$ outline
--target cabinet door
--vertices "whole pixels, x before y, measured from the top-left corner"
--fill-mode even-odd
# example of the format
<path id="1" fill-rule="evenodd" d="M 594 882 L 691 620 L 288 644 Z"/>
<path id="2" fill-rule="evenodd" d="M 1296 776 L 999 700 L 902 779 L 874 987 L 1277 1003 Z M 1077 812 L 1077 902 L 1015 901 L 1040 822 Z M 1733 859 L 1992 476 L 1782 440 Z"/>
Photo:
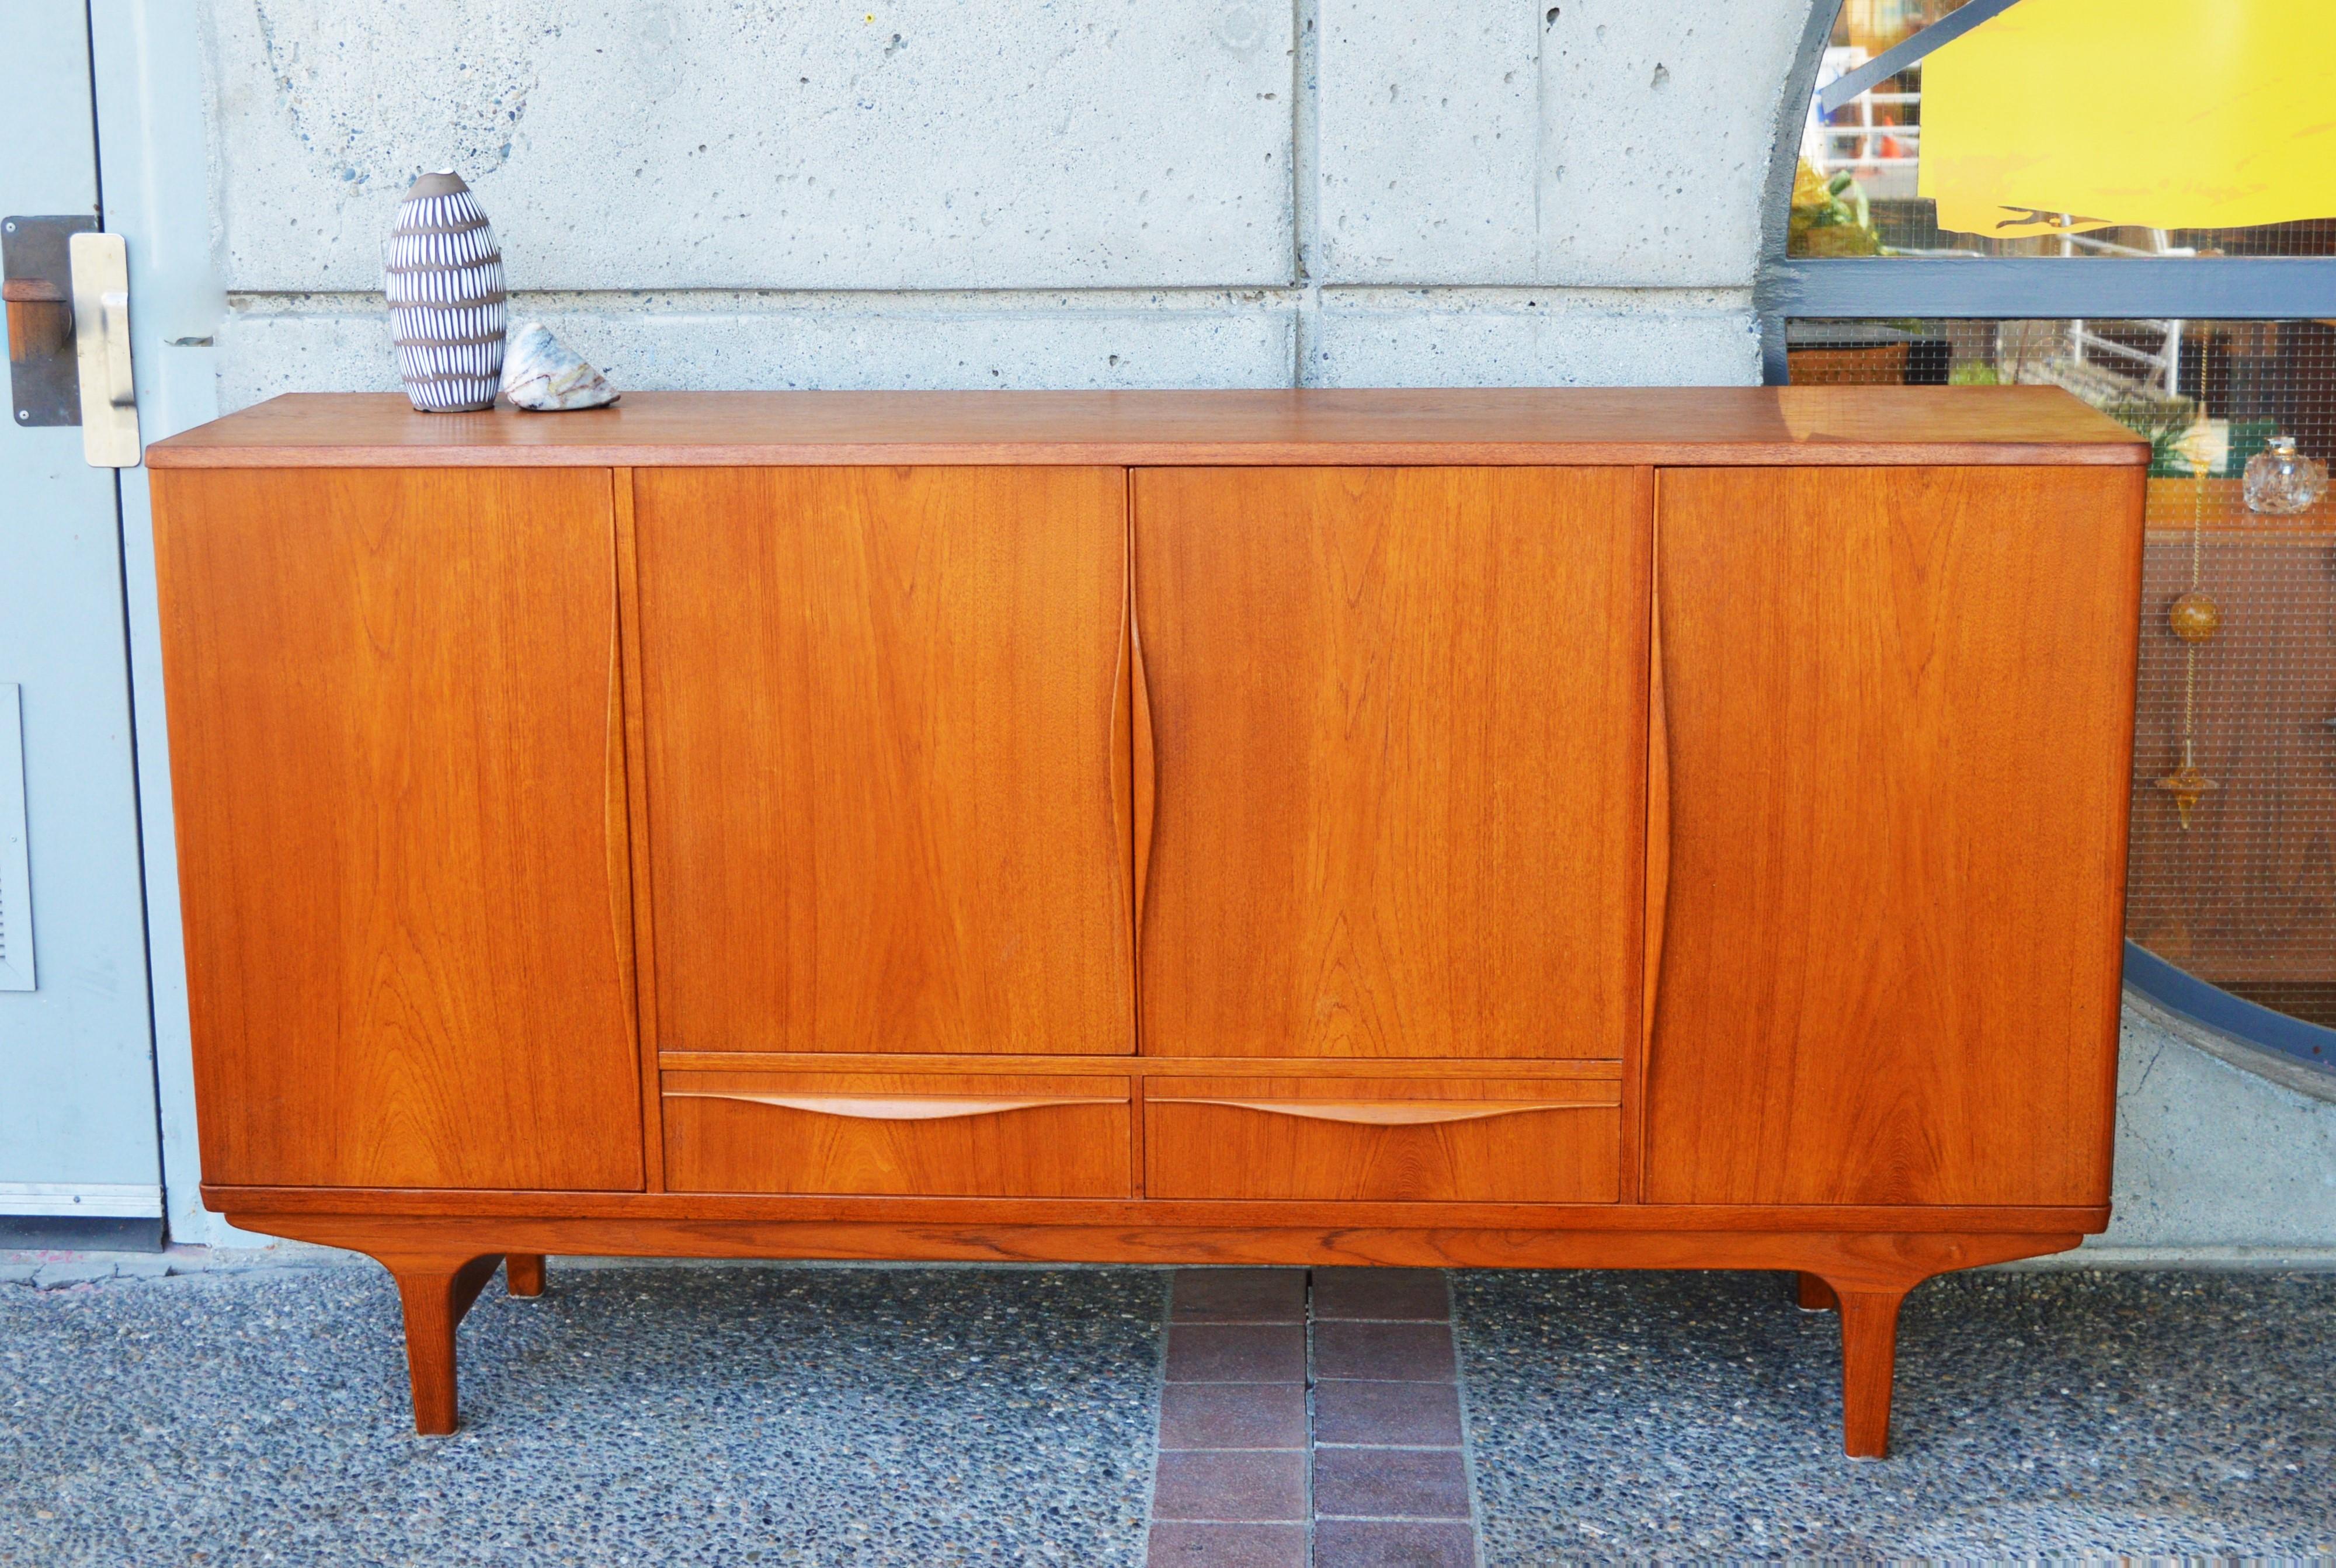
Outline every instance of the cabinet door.
<path id="1" fill-rule="evenodd" d="M 1156 810 L 1142 806 L 1147 774 L 1139 735 L 1140 993 L 1144 1051 L 1182 1056 L 1369 1057 L 1618 1057 L 1637 1023 L 1651 475 L 1633 469 L 1146 470 L 1134 483 L 1137 624 L 1157 785 Z"/>
<path id="2" fill-rule="evenodd" d="M 643 469 L 634 478 L 658 1041 L 667 1050 L 1124 1054 L 1133 1044 L 1126 813 L 1125 475 L 1115 468 Z"/>
<path id="3" fill-rule="evenodd" d="M 2111 1138 L 2140 535 L 2138 470 L 2009 468 L 1664 471 L 1659 478 L 1657 752 L 1669 765 L 1651 814 L 1668 862 L 1650 1063 L 1647 1197 L 1679 1203 L 2073 1204 L 2106 1202 Z"/>
<path id="4" fill-rule="evenodd" d="M 159 551 L 173 785 L 205 1178 L 216 1183 L 503 1188 L 639 1188 L 643 1179 L 639 1085 L 629 998 L 630 937 L 611 501 L 608 471 L 179 472 L 158 475 Z"/>

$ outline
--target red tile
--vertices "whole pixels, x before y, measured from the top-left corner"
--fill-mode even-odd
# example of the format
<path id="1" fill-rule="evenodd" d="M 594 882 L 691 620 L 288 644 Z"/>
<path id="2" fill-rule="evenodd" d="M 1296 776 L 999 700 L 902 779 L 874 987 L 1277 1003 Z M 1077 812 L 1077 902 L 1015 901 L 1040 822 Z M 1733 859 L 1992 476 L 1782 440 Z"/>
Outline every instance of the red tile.
<path id="1" fill-rule="evenodd" d="M 1448 1381 L 1455 1379 L 1455 1364 L 1450 1328 L 1445 1323 L 1329 1321 L 1317 1323 L 1313 1331 L 1313 1372 L 1317 1378 Z"/>
<path id="2" fill-rule="evenodd" d="M 1462 1455 L 1457 1449 L 1343 1448 L 1318 1448 L 1313 1456 L 1313 1507 L 1318 1517 L 1436 1519 L 1466 1521 L 1470 1516 L 1468 1486 Z"/>
<path id="3" fill-rule="evenodd" d="M 1450 1316 L 1450 1300 L 1445 1275 L 1441 1271 L 1426 1269 L 1327 1268 L 1312 1271 L 1311 1308 L 1315 1320 L 1338 1319 L 1445 1320 Z"/>
<path id="4" fill-rule="evenodd" d="M 1369 1381 L 1325 1378 L 1316 1384 L 1314 1398 L 1314 1438 L 1319 1443 L 1459 1446 L 1462 1441 L 1458 1392 L 1455 1384 L 1421 1381 Z"/>
<path id="5" fill-rule="evenodd" d="M 1304 1448 L 1308 1443 L 1305 1389 L 1298 1383 L 1172 1383 L 1163 1389 L 1159 1425 L 1159 1446 L 1163 1449 Z"/>
<path id="6" fill-rule="evenodd" d="M 1298 1323 L 1305 1320 L 1307 1272 L 1299 1269 L 1199 1268 L 1178 1270 L 1173 1281 L 1171 1316 L 1175 1321 Z"/>
<path id="7" fill-rule="evenodd" d="M 1168 1382 L 1202 1382 L 1303 1383 L 1306 1371 L 1306 1330 L 1302 1325 L 1175 1323 L 1170 1327 L 1166 1376 Z"/>
<path id="8" fill-rule="evenodd" d="M 1474 1529 L 1467 1524 L 1455 1522 L 1321 1521 L 1316 1524 L 1311 1568 L 1473 1568 L 1475 1559 Z"/>
<path id="9" fill-rule="evenodd" d="M 1298 1451 L 1171 1451 L 1159 1454 L 1154 1481 L 1153 1519 L 1164 1522 L 1196 1521 L 1245 1522 L 1305 1520 L 1307 1501 L 1305 1454 Z"/>
<path id="10" fill-rule="evenodd" d="M 1305 1524 L 1228 1524 L 1175 1523 L 1154 1524 L 1150 1531 L 1146 1568 L 1305 1568 L 1309 1561 Z"/>

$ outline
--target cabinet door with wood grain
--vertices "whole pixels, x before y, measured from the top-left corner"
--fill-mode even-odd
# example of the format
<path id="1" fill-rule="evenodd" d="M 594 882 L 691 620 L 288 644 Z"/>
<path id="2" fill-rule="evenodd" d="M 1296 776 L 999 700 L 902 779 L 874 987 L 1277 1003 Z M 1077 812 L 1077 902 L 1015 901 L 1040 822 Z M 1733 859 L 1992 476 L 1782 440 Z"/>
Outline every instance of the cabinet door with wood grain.
<path id="1" fill-rule="evenodd" d="M 1115 467 L 641 469 L 632 476 L 654 952 L 650 1010 L 665 1049 L 785 1052 L 1125 1053 L 1134 1048 L 1128 903 L 1125 475 Z"/>
<path id="2" fill-rule="evenodd" d="M 1666 470 L 1659 476 L 1653 893 L 1656 982 L 1649 1058 L 1647 1194 L 1650 1201 L 1727 1203 L 2088 1204 L 2107 1202 L 2113 1108 L 2140 533 L 2138 471 L 2101 467 Z"/>
<path id="3" fill-rule="evenodd" d="M 1645 469 L 1427 468 L 1144 470 L 1134 484 L 1138 644 L 1136 846 L 1143 1037 L 1146 1053 L 1222 1057 L 1619 1058 L 1637 1020 L 1651 476 Z"/>
<path id="4" fill-rule="evenodd" d="M 612 505 L 607 470 L 179 471 L 158 475 L 159 560 L 173 788 L 204 1174 L 209 1183 L 476 1188 L 637 1189 L 643 1183 L 639 1085 L 630 1002 L 630 930 Z"/>

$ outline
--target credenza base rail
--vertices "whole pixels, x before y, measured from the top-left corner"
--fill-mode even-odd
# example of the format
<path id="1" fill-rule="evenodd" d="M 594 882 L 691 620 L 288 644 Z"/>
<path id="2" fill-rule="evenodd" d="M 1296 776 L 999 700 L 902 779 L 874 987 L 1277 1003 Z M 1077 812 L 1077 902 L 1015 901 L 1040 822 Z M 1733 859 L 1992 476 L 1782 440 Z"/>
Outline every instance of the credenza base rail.
<path id="1" fill-rule="evenodd" d="M 1895 1215 L 1903 1229 L 1840 1229 L 1850 1215 L 1772 1210 L 1773 1229 L 1742 1229 L 1744 1211 L 1589 1210 L 1493 1225 L 1474 1222 L 1489 1205 L 1451 1205 L 1474 1213 L 1403 1222 L 1244 1223 L 1216 1204 L 1062 1204 L 1087 1214 L 972 1221 L 917 1217 L 947 1199 L 850 1205 L 829 1200 L 734 1199 L 714 1218 L 702 1196 L 680 1201 L 660 1194 L 485 1194 L 472 1213 L 387 1213 L 389 1194 L 365 1194 L 366 1213 L 334 1212 L 351 1196 L 326 1191 L 206 1189 L 206 1202 L 238 1226 L 366 1253 L 392 1272 L 401 1292 L 417 1431 L 444 1435 L 457 1427 L 455 1329 L 500 1262 L 506 1262 L 512 1294 L 540 1294 L 544 1255 L 1209 1265 L 1765 1270 L 1796 1273 L 1802 1304 L 1838 1310 L 1843 1331 L 1844 1450 L 1854 1457 L 1886 1455 L 1899 1307 L 1909 1290 L 1937 1273 L 2067 1251 L 2107 1222 L 2103 1209 L 1914 1210 Z M 1999 1228 L 1941 1229 L 1960 1217 Z M 1159 1210 L 1194 1209 L 1188 1224 Z M 433 1194 L 399 1194 L 416 1207 Z"/>

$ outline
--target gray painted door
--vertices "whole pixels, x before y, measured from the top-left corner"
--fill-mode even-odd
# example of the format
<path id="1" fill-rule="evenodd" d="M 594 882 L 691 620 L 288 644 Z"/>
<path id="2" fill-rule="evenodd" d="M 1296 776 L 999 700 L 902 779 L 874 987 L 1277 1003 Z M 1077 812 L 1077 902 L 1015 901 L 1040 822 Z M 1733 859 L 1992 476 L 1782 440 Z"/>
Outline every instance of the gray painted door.
<path id="1" fill-rule="evenodd" d="M 5 911 L 12 948 L 29 935 L 34 989 L 0 989 L 0 1242 L 22 1216 L 143 1220 L 143 1226 L 112 1226 L 117 1243 L 141 1230 L 158 1235 L 161 1192 L 117 474 L 85 464 L 79 428 L 20 426 L 12 404 L 8 430 L 0 431 L 0 687 L 15 685 L 19 697 L 29 899 Z M 8 40 L 0 82 L 0 214 L 96 216 L 100 204 L 86 7 L 56 0 L 0 0 L 0 34 Z M 110 1228 L 76 1226 L 63 1233 L 95 1244 Z M 0 779 L 0 804 L 13 805 L 13 779 Z M 0 766 L 15 760 L 0 736 Z"/>

